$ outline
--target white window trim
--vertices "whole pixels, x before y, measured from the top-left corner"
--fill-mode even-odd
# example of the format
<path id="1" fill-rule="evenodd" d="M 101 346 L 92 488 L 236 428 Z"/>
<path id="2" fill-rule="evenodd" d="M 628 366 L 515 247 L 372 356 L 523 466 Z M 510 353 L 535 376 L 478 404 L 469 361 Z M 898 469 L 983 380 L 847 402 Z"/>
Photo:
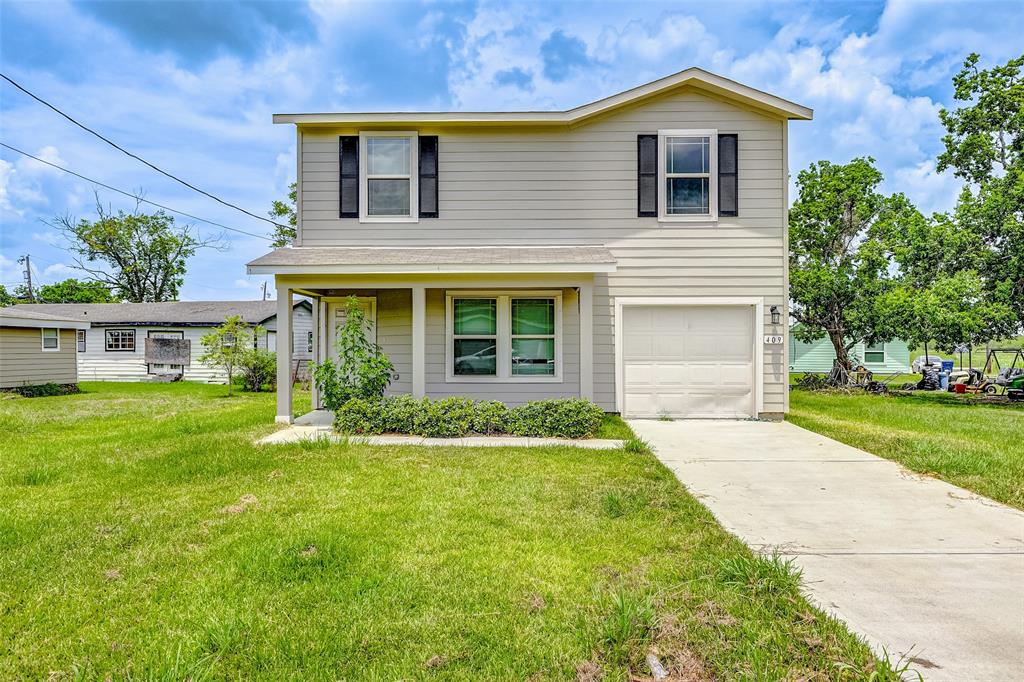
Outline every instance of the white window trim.
<path id="1" fill-rule="evenodd" d="M 446 383 L 563 383 L 562 334 L 562 292 L 558 290 L 474 291 L 446 290 L 445 327 L 445 349 Z M 511 301 L 515 298 L 550 298 L 554 300 L 555 327 L 554 348 L 555 373 L 551 376 L 516 376 L 512 374 L 511 351 Z M 497 374 L 493 376 L 458 376 L 454 374 L 454 332 L 453 301 L 457 298 L 497 298 L 497 321 L 496 332 Z"/>
<path id="2" fill-rule="evenodd" d="M 718 129 L 669 129 L 658 131 L 658 222 L 706 222 L 718 220 Z M 670 215 L 666 214 L 667 194 L 667 163 L 666 140 L 670 137 L 709 137 L 710 162 L 708 175 L 709 181 L 709 213 L 692 215 Z M 693 177 L 703 177 L 703 174 L 697 174 Z"/>
<path id="3" fill-rule="evenodd" d="M 86 330 L 76 330 L 76 352 L 81 353 L 87 352 L 88 344 L 88 335 Z M 79 344 L 81 344 L 82 348 L 79 348 Z"/>
<path id="4" fill-rule="evenodd" d="M 364 223 L 415 223 L 419 221 L 418 210 L 418 133 L 414 131 L 360 131 L 359 138 L 359 222 Z M 368 216 L 368 170 L 367 139 L 377 137 L 410 137 L 409 151 L 410 155 L 410 216 Z M 394 178 L 405 179 L 404 175 L 400 176 L 374 175 L 375 178 Z"/>
<path id="5" fill-rule="evenodd" d="M 44 352 L 59 352 L 61 348 L 60 333 L 60 328 L 40 328 L 41 338 L 41 350 Z M 56 332 L 56 338 L 57 344 L 55 348 L 46 348 L 45 342 L 47 337 L 45 332 Z"/>

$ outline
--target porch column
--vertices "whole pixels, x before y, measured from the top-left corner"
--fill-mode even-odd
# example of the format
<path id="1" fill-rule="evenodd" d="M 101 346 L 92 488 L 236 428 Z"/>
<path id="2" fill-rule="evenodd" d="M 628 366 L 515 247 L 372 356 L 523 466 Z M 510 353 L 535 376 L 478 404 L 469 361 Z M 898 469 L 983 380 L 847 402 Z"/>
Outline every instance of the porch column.
<path id="1" fill-rule="evenodd" d="M 319 353 L 320 344 L 319 340 L 320 336 L 320 298 L 316 297 L 312 299 L 312 304 L 311 308 L 312 312 L 311 329 L 312 331 L 311 358 L 309 370 L 310 374 L 311 408 L 314 410 L 319 407 L 319 393 L 316 384 L 312 378 L 312 365 L 321 361 L 320 351 Z"/>
<path id="2" fill-rule="evenodd" d="M 594 400 L 593 379 L 594 366 L 593 359 L 593 309 L 594 305 L 593 298 L 593 284 L 588 282 L 580 285 L 579 290 L 580 350 L 580 397 L 590 400 Z"/>
<path id="3" fill-rule="evenodd" d="M 286 286 L 277 286 L 277 333 L 276 337 L 277 347 L 277 409 L 275 421 L 279 423 L 292 424 L 292 386 L 291 375 L 293 336 L 292 305 L 292 290 Z"/>
<path id="4" fill-rule="evenodd" d="M 426 344 L 425 325 L 426 321 L 425 308 L 425 285 L 414 285 L 412 289 L 412 394 L 414 398 L 421 398 L 425 396 L 425 366 Z"/>

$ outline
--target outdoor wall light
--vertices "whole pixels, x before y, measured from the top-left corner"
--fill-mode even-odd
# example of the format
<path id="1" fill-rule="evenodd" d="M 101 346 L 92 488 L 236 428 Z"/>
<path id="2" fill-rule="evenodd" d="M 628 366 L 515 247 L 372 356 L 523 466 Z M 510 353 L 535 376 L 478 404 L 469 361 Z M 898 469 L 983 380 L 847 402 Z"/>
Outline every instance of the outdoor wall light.
<path id="1" fill-rule="evenodd" d="M 772 305 L 770 308 L 771 318 L 771 322 L 776 325 L 780 323 L 780 312 L 778 306 Z"/>

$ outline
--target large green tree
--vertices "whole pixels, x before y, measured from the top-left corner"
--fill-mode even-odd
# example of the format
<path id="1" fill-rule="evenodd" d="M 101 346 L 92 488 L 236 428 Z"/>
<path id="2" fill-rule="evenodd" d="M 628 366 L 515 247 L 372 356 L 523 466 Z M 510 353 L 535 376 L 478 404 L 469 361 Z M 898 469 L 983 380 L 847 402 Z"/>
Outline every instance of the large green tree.
<path id="1" fill-rule="evenodd" d="M 919 212 L 900 194 L 887 196 L 877 191 L 883 177 L 871 158 L 857 158 L 846 164 L 819 161 L 799 173 L 797 179 L 798 197 L 790 211 L 789 237 L 790 245 L 790 298 L 793 304 L 792 315 L 799 324 L 793 331 L 795 338 L 808 342 L 826 336 L 833 345 L 838 364 L 847 369 L 851 368 L 850 349 L 859 341 L 870 343 L 890 340 L 896 336 L 896 321 L 891 312 L 878 302 L 898 284 L 890 267 L 891 257 L 887 235 L 923 220 Z"/>
<path id="2" fill-rule="evenodd" d="M 136 211 L 112 213 L 97 203 L 97 220 L 75 219 L 69 216 L 60 217 L 54 223 L 68 239 L 76 267 L 87 273 L 90 279 L 111 289 L 116 296 L 130 302 L 159 302 L 176 300 L 185 275 L 187 260 L 201 248 L 221 248 L 220 238 L 203 239 L 189 226 L 176 226 L 173 217 L 161 211 L 151 214 Z"/>
<path id="3" fill-rule="evenodd" d="M 0 307 L 4 307 L 13 305 L 18 302 L 16 298 L 8 292 L 5 286 L 0 285 Z"/>
<path id="4" fill-rule="evenodd" d="M 1014 334 L 1024 325 L 1024 81 L 1021 77 L 1024 55 L 987 70 L 979 68 L 980 55 L 972 54 L 965 60 L 963 68 L 953 79 L 955 100 L 966 103 L 957 109 L 940 111 L 940 118 L 947 132 L 943 139 L 945 149 L 938 157 L 937 170 L 953 169 L 955 175 L 968 182 L 961 194 L 954 213 L 954 220 L 958 228 L 984 243 L 978 270 L 984 284 L 984 295 L 991 303 L 1001 303 L 1013 308 L 1015 319 L 1010 323 L 992 328 L 988 334 L 995 336 Z"/>
<path id="5" fill-rule="evenodd" d="M 36 302 L 41 303 L 110 303 L 117 302 L 121 299 L 114 295 L 109 286 L 100 282 L 90 281 L 82 281 L 71 278 L 60 282 L 39 286 L 34 293 Z"/>
<path id="6" fill-rule="evenodd" d="M 284 220 L 285 224 L 277 224 L 271 236 L 273 247 L 277 248 L 292 245 L 297 233 L 297 216 L 296 212 L 297 190 L 297 183 L 292 182 L 289 186 L 288 201 L 273 200 L 271 210 L 267 213 L 270 217 L 279 220 Z"/>

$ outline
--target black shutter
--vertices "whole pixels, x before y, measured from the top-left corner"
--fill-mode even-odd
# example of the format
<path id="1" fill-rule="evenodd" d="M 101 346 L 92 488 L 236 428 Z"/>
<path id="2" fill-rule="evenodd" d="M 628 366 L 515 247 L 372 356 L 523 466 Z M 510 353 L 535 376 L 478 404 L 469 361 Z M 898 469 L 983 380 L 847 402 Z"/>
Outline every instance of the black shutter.
<path id="1" fill-rule="evenodd" d="M 359 218 L 359 136 L 339 136 L 339 201 L 341 218 Z"/>
<path id="2" fill-rule="evenodd" d="M 439 217 L 438 206 L 438 136 L 419 136 L 419 177 L 418 181 L 419 195 L 419 218 L 435 218 Z"/>
<path id="3" fill-rule="evenodd" d="M 638 209 L 637 216 L 642 217 L 658 217 L 658 136 L 651 134 L 642 134 L 637 137 L 638 149 Z"/>
<path id="4" fill-rule="evenodd" d="M 738 216 L 738 136 L 734 134 L 718 134 L 718 212 L 720 216 Z"/>

